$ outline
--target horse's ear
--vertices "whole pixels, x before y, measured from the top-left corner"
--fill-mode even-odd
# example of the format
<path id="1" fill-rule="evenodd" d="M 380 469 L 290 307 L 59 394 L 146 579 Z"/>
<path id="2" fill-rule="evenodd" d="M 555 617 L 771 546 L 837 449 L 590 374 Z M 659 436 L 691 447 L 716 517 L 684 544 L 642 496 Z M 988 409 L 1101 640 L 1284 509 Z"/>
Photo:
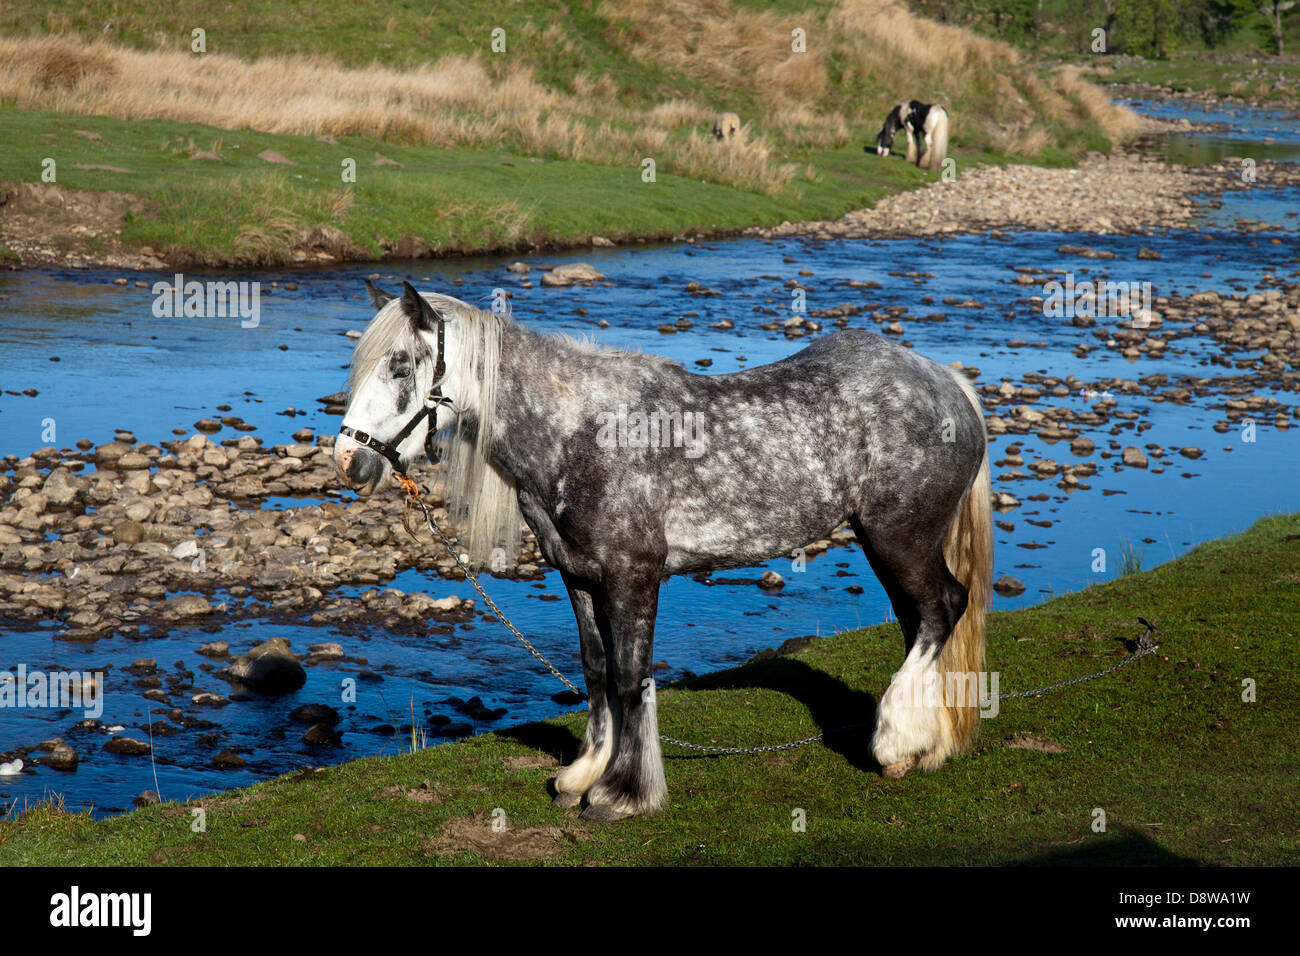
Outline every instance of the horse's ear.
<path id="1" fill-rule="evenodd" d="M 427 300 L 408 282 L 404 282 L 401 300 L 403 310 L 417 331 L 427 331 L 431 332 L 435 330 L 440 317 Z"/>
<path id="2" fill-rule="evenodd" d="M 396 298 L 396 294 L 383 289 L 374 284 L 371 280 L 365 279 L 364 281 L 372 303 L 376 309 L 380 309 L 393 299 Z"/>

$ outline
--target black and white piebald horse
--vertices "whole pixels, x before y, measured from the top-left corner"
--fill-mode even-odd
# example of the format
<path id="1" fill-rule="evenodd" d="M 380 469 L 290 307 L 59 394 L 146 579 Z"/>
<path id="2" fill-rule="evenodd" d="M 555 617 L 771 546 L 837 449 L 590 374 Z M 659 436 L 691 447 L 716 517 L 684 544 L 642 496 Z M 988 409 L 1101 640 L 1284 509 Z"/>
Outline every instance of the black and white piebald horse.
<path id="1" fill-rule="evenodd" d="M 880 156 L 888 156 L 893 148 L 897 133 L 901 130 L 906 134 L 907 142 L 906 161 L 925 169 L 939 170 L 947 155 L 948 141 L 948 114 L 943 106 L 936 104 L 926 104 L 913 100 L 907 103 L 900 103 L 888 114 L 876 139 L 875 152 Z M 918 143 L 924 143 L 923 151 L 918 152 Z M 869 145 L 864 151 L 871 152 Z"/>
<path id="2" fill-rule="evenodd" d="M 699 376 L 664 358 L 606 348 L 527 329 L 510 318 L 405 285 L 399 297 L 371 289 L 379 310 L 356 345 L 344 423 L 333 450 L 341 480 L 370 494 L 417 462 L 432 431 L 448 446 L 447 505 L 471 559 L 483 563 L 495 546 L 514 556 L 521 516 L 567 587 L 577 624 L 590 709 L 580 755 L 555 777 L 556 804 L 571 808 L 586 798 L 585 818 L 605 821 L 654 812 L 667 801 L 653 683 L 653 643 L 660 583 L 667 575 L 753 565 L 826 537 L 847 520 L 891 600 L 905 639 L 906 657 L 879 703 L 871 748 L 886 775 L 901 776 L 915 767 L 933 771 L 968 745 L 979 723 L 978 695 L 951 695 L 954 680 L 971 687 L 983 668 L 985 615 L 992 565 L 989 469 L 981 404 L 965 377 L 877 334 L 854 329 L 835 333 L 774 364 L 729 374 Z"/>

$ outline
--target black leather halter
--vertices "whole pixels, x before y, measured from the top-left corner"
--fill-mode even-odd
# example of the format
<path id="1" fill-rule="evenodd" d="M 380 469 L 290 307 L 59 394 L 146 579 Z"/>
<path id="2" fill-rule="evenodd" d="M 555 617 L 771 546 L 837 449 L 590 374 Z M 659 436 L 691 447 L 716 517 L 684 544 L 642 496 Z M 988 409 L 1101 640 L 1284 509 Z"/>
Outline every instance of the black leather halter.
<path id="1" fill-rule="evenodd" d="M 437 325 L 437 357 L 434 372 L 434 383 L 422 409 L 407 423 L 393 439 L 384 441 L 349 426 L 340 427 L 340 433 L 357 441 L 360 445 L 371 448 L 386 458 L 397 475 L 406 476 L 398 448 L 426 417 L 430 421 L 425 442 L 425 452 L 431 464 L 436 464 L 439 458 L 435 442 L 436 411 L 441 406 L 453 406 L 453 399 L 442 395 L 441 386 L 446 370 L 444 358 L 444 320 L 439 314 Z"/>

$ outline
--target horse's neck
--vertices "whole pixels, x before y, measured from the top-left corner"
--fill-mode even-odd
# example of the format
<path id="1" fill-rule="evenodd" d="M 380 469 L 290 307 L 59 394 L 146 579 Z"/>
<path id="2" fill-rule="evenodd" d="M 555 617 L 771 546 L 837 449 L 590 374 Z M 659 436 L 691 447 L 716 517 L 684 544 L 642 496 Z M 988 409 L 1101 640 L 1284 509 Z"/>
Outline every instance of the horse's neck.
<path id="1" fill-rule="evenodd" d="M 555 347 L 549 338 L 523 328 L 512 322 L 505 322 L 503 327 L 489 452 L 496 466 L 516 480 L 532 478 L 533 456 L 528 451 L 560 436 L 547 433 L 551 426 L 550 416 L 546 412 L 556 399 L 550 393 L 556 383 L 556 368 L 548 368 L 545 358 Z M 469 436 L 477 435 L 483 419 L 479 405 L 480 382 L 456 383 L 461 432 Z M 448 352 L 453 355 L 458 343 L 448 342 Z"/>
<path id="2" fill-rule="evenodd" d="M 577 379 L 588 380 L 600 373 L 582 358 L 581 347 L 561 337 L 544 335 L 508 321 L 503 328 L 492 438 L 489 450 L 495 465 L 521 485 L 544 486 L 559 477 L 548 472 L 558 458 L 552 452 L 563 447 L 574 431 L 594 421 L 595 410 L 583 407 L 579 397 L 588 390 L 578 386 Z M 617 385 L 610 382 L 609 390 L 612 394 Z"/>

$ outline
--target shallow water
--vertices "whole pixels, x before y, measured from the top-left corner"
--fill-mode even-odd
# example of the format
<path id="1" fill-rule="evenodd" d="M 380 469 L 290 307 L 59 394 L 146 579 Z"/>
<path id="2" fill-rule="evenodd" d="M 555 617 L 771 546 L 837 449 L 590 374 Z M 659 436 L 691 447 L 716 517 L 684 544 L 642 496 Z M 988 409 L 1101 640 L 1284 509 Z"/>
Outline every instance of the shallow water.
<path id="1" fill-rule="evenodd" d="M 1035 372 L 1086 379 L 1227 372 L 1207 364 L 1215 349 L 1201 339 L 1178 340 L 1164 358 L 1130 361 L 1103 349 L 1079 359 L 1069 349 L 1093 336 L 1028 304 L 1033 288 L 1013 284 L 1013 266 L 1072 271 L 1076 277 L 1151 282 L 1157 295 L 1211 288 L 1253 290 L 1264 275 L 1295 276 L 1300 247 L 1293 233 L 1282 240 L 1212 231 L 1140 237 L 1044 234 L 885 241 L 738 240 L 700 245 L 645 246 L 525 259 L 533 264 L 587 261 L 609 276 L 610 287 L 524 290 L 501 258 L 382 267 L 390 286 L 402 278 L 487 306 L 494 288 L 512 290 L 515 316 L 525 324 L 670 356 L 708 375 L 768 363 L 808 344 L 756 328 L 788 314 L 790 296 L 781 281 L 801 277 L 811 310 L 866 302 L 907 305 L 917 316 L 943 311 L 947 322 L 920 322 L 903 315 L 904 339 L 930 358 L 979 366 L 984 384 Z M 260 326 L 242 330 L 237 320 L 155 319 L 150 290 L 114 286 L 112 273 L 50 270 L 0 276 L 0 339 L 5 389 L 38 388 L 38 397 L 0 395 L 0 451 L 24 455 L 41 445 L 110 440 L 117 427 L 155 444 L 228 402 L 271 445 L 302 426 L 333 434 L 341 420 L 321 412 L 314 398 L 341 390 L 352 343 L 341 333 L 362 327 L 372 314 L 361 283 L 372 267 L 224 277 L 298 283 L 263 296 Z M 477 620 L 447 633 L 414 638 L 378 632 L 358 637 L 330 629 L 247 621 L 223 628 L 175 628 L 162 638 L 109 639 L 87 646 L 56 641 L 57 626 L 34 632 L 0 628 L 0 670 L 19 665 L 87 671 L 111 665 L 103 722 L 137 728 L 160 718 L 122 669 L 137 657 L 155 657 L 164 673 L 179 661 L 195 672 L 194 690 L 229 691 L 195 649 L 220 636 L 238 653 L 271 636 L 286 636 L 296 650 L 333 639 L 366 664 L 332 663 L 308 667 L 308 684 L 294 695 L 193 711 L 219 726 L 155 739 L 157 785 L 169 800 L 242 785 L 288 770 L 398 749 L 391 726 L 409 725 L 412 706 L 433 741 L 552 715 L 567 708 L 550 698 L 561 689 L 498 625 Z M 1171 455 L 1165 474 L 1100 465 L 1090 490 L 1065 494 L 1051 480 L 994 484 L 1024 501 L 1004 516 L 1016 529 L 997 533 L 997 574 L 1012 574 L 1028 586 L 1023 596 L 995 599 L 998 609 L 1022 606 L 1115 577 L 1124 543 L 1136 545 L 1147 568 L 1209 539 L 1242 530 L 1263 514 L 1300 510 L 1300 430 L 1260 429 L 1254 443 L 1209 429 L 1222 416 L 1205 397 L 1186 407 L 1116 394 L 1120 410 L 1141 411 L 1149 431 L 1115 436 L 1121 444 L 1197 445 L 1206 451 L 1198 462 Z M 884 595 L 857 548 L 836 548 L 796 572 L 788 557 L 724 576 L 757 579 L 765 567 L 780 571 L 788 584 L 779 592 L 673 578 L 662 589 L 655 657 L 668 663 L 662 679 L 729 666 L 790 637 L 879 623 L 890 615 Z M 0 781 L 0 797 L 31 800 L 52 788 L 103 813 L 126 809 L 132 796 L 155 785 L 150 759 L 101 755 L 102 731 L 70 731 L 80 713 L 0 710 L 0 751 L 61 735 L 83 756 L 79 771 L 65 776 L 45 769 Z M 572 613 L 556 574 L 538 583 L 492 580 L 488 590 L 542 650 L 575 679 L 580 676 Z M 331 704 L 344 713 L 342 749 L 321 752 L 305 746 L 288 713 L 306 702 Z M 1029 435 L 998 438 L 990 446 L 995 461 L 1017 439 L 1025 457 L 1075 461 L 1068 448 Z M 471 586 L 408 570 L 391 586 L 475 598 Z M 495 720 L 471 721 L 446 698 L 474 698 L 506 712 Z M 340 681 L 367 668 L 384 680 L 360 682 L 355 707 L 340 704 Z M 1117 260 L 1100 261 L 1059 254 L 1062 243 L 1113 250 Z M 223 771 L 209 765 L 215 751 L 234 746 L 248 764 Z M 696 312 L 690 331 L 663 336 L 657 326 Z M 683 290 L 694 279 L 722 295 L 695 298 Z M 862 652 L 898 658 L 901 639 Z M 977 300 L 979 309 L 944 306 L 945 296 Z M 665 713 L 664 732 L 699 736 L 701 728 L 676 728 Z M 1134 258 L 1139 245 L 1161 252 L 1158 262 Z M 1052 401 L 1081 409 L 1092 403 L 1077 395 Z M 1106 549 L 1107 570 L 1093 573 L 1096 548 Z M 848 280 L 880 282 L 881 290 L 851 289 Z M 706 327 L 725 316 L 737 326 L 726 332 Z M 875 327 L 865 313 L 850 320 L 853 327 Z M 58 430 L 53 442 L 41 436 L 49 418 Z M 1106 430 L 1084 431 L 1105 449 Z M 274 499 L 264 507 L 293 507 L 296 499 Z M 307 413 L 290 418 L 277 414 L 290 405 Z M 1043 346 L 1009 347 L 1014 338 Z"/>
<path id="2" fill-rule="evenodd" d="M 1165 158 L 1171 162 L 1194 165 L 1213 164 L 1232 157 L 1300 163 L 1300 118 L 1286 110 L 1191 103 L 1177 100 L 1159 101 L 1138 99 L 1118 101 L 1137 112 L 1170 121 L 1186 120 L 1193 123 L 1217 125 L 1213 131 L 1179 133 L 1164 137 L 1162 141 Z"/>

